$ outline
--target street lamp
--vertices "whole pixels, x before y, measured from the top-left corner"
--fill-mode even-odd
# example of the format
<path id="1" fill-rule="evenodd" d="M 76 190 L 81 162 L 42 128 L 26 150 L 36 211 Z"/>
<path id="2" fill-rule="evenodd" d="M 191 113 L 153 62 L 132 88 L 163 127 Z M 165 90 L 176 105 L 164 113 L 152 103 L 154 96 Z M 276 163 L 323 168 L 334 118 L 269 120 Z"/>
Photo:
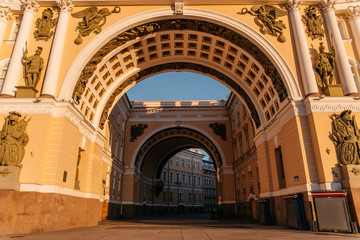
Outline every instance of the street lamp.
<path id="1" fill-rule="evenodd" d="M 180 199 L 179 188 L 181 184 L 181 181 L 180 183 L 178 179 L 177 182 L 175 184 L 177 185 L 178 193 L 178 208 L 177 206 L 178 210 L 177 208 L 178 212 L 177 210 L 178 214 L 180 214 L 180 210 L 179 207 L 180 203 Z"/>

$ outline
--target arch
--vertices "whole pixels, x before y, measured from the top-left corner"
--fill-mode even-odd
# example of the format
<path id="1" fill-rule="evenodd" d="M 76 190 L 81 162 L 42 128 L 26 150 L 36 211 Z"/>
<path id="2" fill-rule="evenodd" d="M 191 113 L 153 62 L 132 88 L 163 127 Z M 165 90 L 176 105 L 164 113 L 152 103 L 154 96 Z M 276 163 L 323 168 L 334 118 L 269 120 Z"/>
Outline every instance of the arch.
<path id="1" fill-rule="evenodd" d="M 223 15 L 205 10 L 193 9 L 189 8 L 184 11 L 184 15 L 175 17 L 170 9 L 159 9 L 143 13 L 130 17 L 112 25 L 92 40 L 82 51 L 75 60 L 68 72 L 65 78 L 59 94 L 59 98 L 66 99 L 70 99 L 72 91 L 77 88 L 82 95 L 86 88 L 78 82 L 77 86 L 73 79 L 80 79 L 87 78 L 82 83 L 88 84 L 89 79 L 93 74 L 98 65 L 102 66 L 101 70 L 109 60 L 111 61 L 119 49 L 113 47 L 114 43 L 120 44 L 123 48 L 134 38 L 126 37 L 131 34 L 134 29 L 128 30 L 130 27 L 139 26 L 146 28 L 157 29 L 155 18 L 162 23 L 157 25 L 165 26 L 166 21 L 176 18 L 175 24 L 183 24 L 183 28 L 188 27 L 193 31 L 196 29 L 190 27 L 193 21 L 208 23 L 214 24 L 223 31 L 220 35 L 224 40 L 235 41 L 245 43 L 250 46 L 247 50 L 250 54 L 254 61 L 263 60 L 264 72 L 269 75 L 272 83 L 272 87 L 276 89 L 279 96 L 280 101 L 283 102 L 288 94 L 293 97 L 300 97 L 300 91 L 295 79 L 284 59 L 267 40 L 254 30 L 239 21 Z M 125 86 L 121 86 L 123 92 L 127 91 L 137 79 L 137 74 L 139 69 L 135 67 L 120 77 L 116 76 L 116 84 L 105 94 L 103 99 L 99 105 L 98 110 L 92 109 L 89 105 L 89 111 L 80 109 L 89 121 L 93 123 L 97 128 L 97 123 L 103 119 L 101 111 L 110 107 L 115 100 L 121 97 L 110 95 L 118 89 L 120 85 L 126 82 Z M 270 121 L 276 114 L 276 112 L 279 108 L 278 103 L 271 102 L 271 107 L 264 110 L 265 100 L 254 100 L 254 90 L 248 86 L 243 82 L 233 80 L 232 91 L 236 88 L 246 94 L 237 94 L 247 103 L 249 111 L 255 114 L 254 108 L 249 103 L 255 103 L 257 111 L 261 111 L 260 120 L 253 117 L 255 123 L 257 128 L 261 125 L 265 126 L 265 123 Z M 193 59 L 181 57 L 176 57 L 177 61 L 182 60 L 185 62 L 197 62 Z M 213 63 L 208 63 L 206 67 L 210 69 L 220 69 Z M 238 76 L 230 73 L 223 75 L 230 79 L 236 79 Z M 116 34 L 125 32 L 126 30 L 128 35 L 119 35 L 116 39 Z M 233 33 L 237 34 L 237 39 L 234 40 Z M 126 80 L 131 76 L 133 78 L 130 82 Z M 152 22 L 147 21 L 151 15 Z M 222 70 L 227 70 L 223 65 Z M 246 95 L 251 97 L 244 97 Z"/>
<path id="2" fill-rule="evenodd" d="M 136 159 L 139 152 L 142 147 L 149 139 L 157 134 L 162 131 L 170 129 L 179 128 L 189 129 L 199 133 L 207 138 L 215 147 L 219 153 L 219 155 L 222 161 L 222 166 L 227 166 L 227 161 L 224 153 L 220 145 L 215 138 L 210 135 L 209 133 L 202 129 L 195 126 L 189 124 L 185 124 L 181 123 L 182 124 L 170 124 L 164 125 L 158 128 L 157 128 L 150 132 L 145 136 L 143 138 L 139 143 L 133 153 L 131 159 L 129 166 L 131 168 L 135 168 Z"/>
<path id="3" fill-rule="evenodd" d="M 180 127 L 175 127 L 173 128 L 168 128 L 151 135 L 144 144 L 142 144 L 139 151 L 135 151 L 136 157 L 134 165 L 142 175 L 150 179 L 159 178 L 161 171 L 167 160 L 177 153 L 188 148 L 202 148 L 210 155 L 217 167 L 223 166 L 219 151 L 211 141 L 205 136 L 197 131 L 188 128 Z"/>

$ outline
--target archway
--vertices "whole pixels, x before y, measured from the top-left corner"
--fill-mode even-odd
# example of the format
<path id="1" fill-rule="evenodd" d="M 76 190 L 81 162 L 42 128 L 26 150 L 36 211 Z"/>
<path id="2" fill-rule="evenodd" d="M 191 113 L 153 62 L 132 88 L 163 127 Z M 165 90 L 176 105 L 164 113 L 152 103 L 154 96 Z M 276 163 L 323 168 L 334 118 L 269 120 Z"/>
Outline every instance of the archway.
<path id="1" fill-rule="evenodd" d="M 120 24 L 115 24 L 99 35 L 83 50 L 69 71 L 60 92 L 59 97 L 66 99 L 72 97 L 87 120 L 93 124 L 95 128 L 102 129 L 113 104 L 132 86 L 147 77 L 160 72 L 185 70 L 205 74 L 223 83 L 245 102 L 257 129 L 261 126 L 265 127 L 285 105 L 287 96 L 295 97 L 300 96 L 300 90 L 284 59 L 277 52 L 261 35 L 242 23 L 225 16 L 200 10 L 193 10 L 186 14 L 175 17 L 164 9 L 153 12 L 152 22 L 144 19 L 150 12 L 128 19 Z M 77 84 L 73 81 L 77 78 Z"/>

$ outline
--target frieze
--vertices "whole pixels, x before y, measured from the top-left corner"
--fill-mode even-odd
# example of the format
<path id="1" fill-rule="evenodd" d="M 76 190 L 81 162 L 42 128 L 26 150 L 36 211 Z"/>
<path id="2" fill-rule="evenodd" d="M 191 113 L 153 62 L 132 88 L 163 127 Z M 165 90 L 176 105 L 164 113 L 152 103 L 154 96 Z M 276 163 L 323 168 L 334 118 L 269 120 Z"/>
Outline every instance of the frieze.
<path id="1" fill-rule="evenodd" d="M 89 61 L 84 68 L 79 77 L 73 93 L 73 99 L 77 102 L 79 102 L 89 80 L 97 68 L 97 66 L 107 54 L 127 43 L 127 42 L 146 35 L 157 32 L 173 30 L 193 30 L 207 33 L 216 36 L 221 37 L 227 40 L 248 52 L 255 60 L 261 63 L 265 71 L 265 73 L 271 80 L 279 96 L 280 102 L 284 101 L 288 95 L 287 91 L 279 73 L 271 61 L 254 43 L 230 29 L 216 24 L 198 20 L 180 19 L 176 19 L 174 20 L 164 20 L 147 23 L 132 28 L 120 34 L 112 39 L 101 48 L 99 50 Z"/>

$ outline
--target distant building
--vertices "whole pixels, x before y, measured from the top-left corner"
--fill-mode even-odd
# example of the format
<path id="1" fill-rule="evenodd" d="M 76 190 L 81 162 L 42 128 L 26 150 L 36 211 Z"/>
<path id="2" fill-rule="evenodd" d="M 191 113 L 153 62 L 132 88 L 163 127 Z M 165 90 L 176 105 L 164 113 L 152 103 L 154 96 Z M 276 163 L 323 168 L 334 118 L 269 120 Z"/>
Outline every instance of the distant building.
<path id="1" fill-rule="evenodd" d="M 204 202 L 205 212 L 210 212 L 212 207 L 215 207 L 217 203 L 216 179 L 216 170 L 213 162 L 208 160 L 203 160 L 203 176 Z"/>

